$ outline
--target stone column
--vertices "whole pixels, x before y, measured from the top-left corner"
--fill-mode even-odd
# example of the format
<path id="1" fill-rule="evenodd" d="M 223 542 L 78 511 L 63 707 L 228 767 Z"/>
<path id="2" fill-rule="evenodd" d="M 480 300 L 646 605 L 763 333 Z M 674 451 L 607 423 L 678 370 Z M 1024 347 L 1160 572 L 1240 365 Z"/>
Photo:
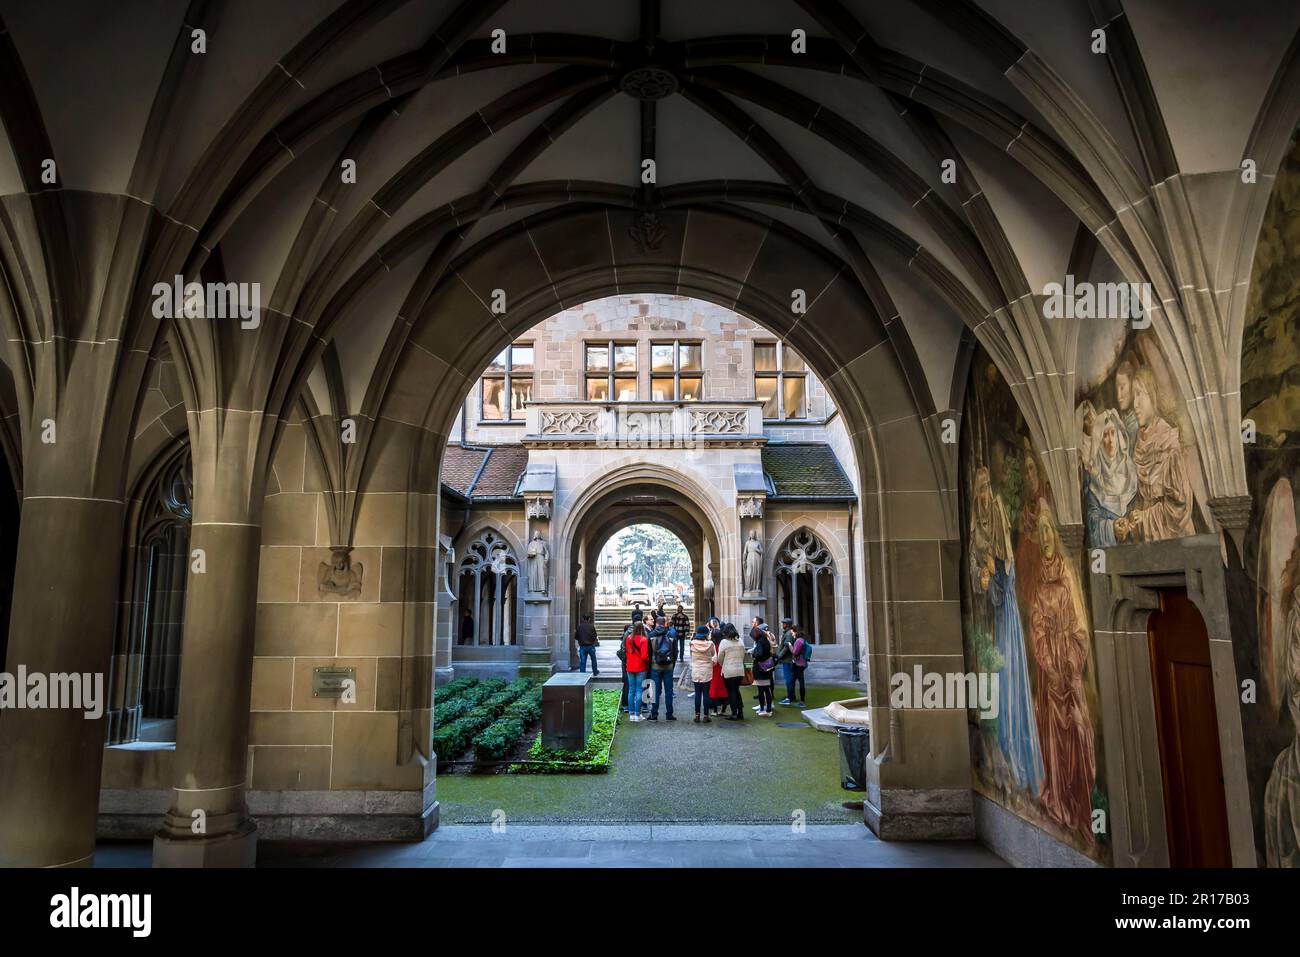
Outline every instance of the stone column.
<path id="1" fill-rule="evenodd" d="M 256 451 L 263 426 L 260 414 L 217 410 L 203 415 L 194 452 L 194 517 L 191 539 L 191 571 L 188 582 L 172 800 L 154 844 L 153 866 L 253 866 L 257 830 L 248 818 L 245 803 L 250 700 L 265 467 Z"/>
<path id="2" fill-rule="evenodd" d="M 435 686 L 448 682 L 454 678 L 453 648 L 459 638 L 459 609 L 452 609 L 457 597 L 451 591 L 450 578 L 455 572 L 455 554 L 449 538 L 440 534 L 437 555 L 437 573 L 435 589 L 436 611 L 435 638 Z"/>
<path id="3" fill-rule="evenodd" d="M 33 484 L 30 471 L 19 529 L 13 599 L 5 672 L 16 675 L 21 666 L 28 674 L 77 673 L 102 689 L 101 705 L 107 706 L 107 671 L 117 610 L 120 548 L 124 510 L 121 502 L 72 494 L 74 488 Z M 105 742 L 105 718 L 87 718 L 85 710 L 72 708 L 5 709 L 0 720 L 0 867 L 90 866 L 94 852 L 100 776 Z"/>
<path id="4" fill-rule="evenodd" d="M 526 529 L 525 552 L 520 561 L 520 579 L 524 601 L 524 630 L 519 672 L 520 676 L 544 680 L 551 675 L 556 650 L 552 648 L 551 624 L 555 555 L 550 533 L 550 519 L 554 502 L 550 496 L 534 495 L 526 498 Z M 533 568 L 535 559 L 528 555 L 535 546 L 535 541 L 540 542 L 545 551 L 543 588 L 535 589 Z"/>
<path id="5" fill-rule="evenodd" d="M 738 496 L 737 506 L 740 534 L 737 575 L 738 597 L 736 625 L 742 635 L 747 636 L 751 619 L 756 616 L 767 618 L 766 582 L 767 548 L 763 518 L 765 495 L 749 492 Z M 756 555 L 759 570 L 755 581 L 746 581 L 746 564 L 751 558 L 751 551 Z"/>

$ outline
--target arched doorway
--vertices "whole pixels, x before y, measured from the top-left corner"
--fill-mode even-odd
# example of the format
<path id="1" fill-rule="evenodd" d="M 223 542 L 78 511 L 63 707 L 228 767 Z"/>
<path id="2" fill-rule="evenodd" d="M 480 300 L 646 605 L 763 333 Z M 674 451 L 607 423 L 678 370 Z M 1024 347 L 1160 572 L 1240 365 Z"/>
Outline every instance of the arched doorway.
<path id="1" fill-rule="evenodd" d="M 888 677 L 929 654 L 961 654 L 960 624 L 926 582 L 900 574 L 895 543 L 905 541 L 908 555 L 931 549 L 942 563 L 952 561 L 942 544 L 958 537 L 954 504 L 932 408 L 916 406 L 928 394 L 909 381 L 915 362 L 895 350 L 872 294 L 851 271 L 822 256 L 777 222 L 730 210 L 670 209 L 661 218 L 667 240 L 660 245 L 636 247 L 622 239 L 635 232 L 635 211 L 604 209 L 569 209 L 526 218 L 452 262 L 451 280 L 432 290 L 412 327 L 376 414 L 402 442 L 412 438 L 410 468 L 427 490 L 473 384 L 505 347 L 561 307 L 632 290 L 701 298 L 739 311 L 795 350 L 828 386 L 850 437 L 846 453 L 856 465 L 861 524 L 855 533 L 863 560 L 856 563 L 865 637 L 862 661 L 872 700 L 873 756 L 867 776 L 882 798 L 865 809 L 866 821 L 880 833 L 922 832 L 948 838 L 974 833 L 968 749 L 908 750 L 906 732 L 966 740 L 963 714 L 907 713 L 889 707 Z M 522 662 L 564 666 L 572 628 L 578 580 L 568 577 L 576 558 L 573 516 L 615 481 L 658 478 L 652 452 L 616 446 L 602 449 L 604 475 L 579 489 L 531 475 L 521 477 L 519 494 L 529 509 L 526 538 L 543 529 L 552 571 L 547 594 L 525 594 Z M 707 526 L 716 611 L 733 616 L 769 596 L 740 586 L 736 561 L 742 539 L 734 479 L 713 474 L 690 497 L 709 509 Z M 602 439 L 595 428 L 571 429 L 557 440 L 526 422 L 530 443 L 539 435 L 552 463 L 573 448 L 592 448 Z M 439 537 L 436 503 L 413 495 L 408 523 L 431 558 Z M 403 656 L 430 657 L 431 619 L 414 613 L 403 620 Z M 797 275 L 803 287 L 822 290 L 798 316 L 789 309 L 791 277 Z M 924 635 L 903 632 L 897 601 L 935 623 Z M 406 602 L 425 603 L 435 577 L 431 571 L 408 579 Z M 727 249 L 744 263 L 738 281 L 730 264 L 709 260 L 709 249 Z M 508 309 L 483 322 L 494 289 L 503 290 Z M 747 522 L 761 521 L 761 502 Z M 563 248 L 562 262 L 550 253 Z"/>

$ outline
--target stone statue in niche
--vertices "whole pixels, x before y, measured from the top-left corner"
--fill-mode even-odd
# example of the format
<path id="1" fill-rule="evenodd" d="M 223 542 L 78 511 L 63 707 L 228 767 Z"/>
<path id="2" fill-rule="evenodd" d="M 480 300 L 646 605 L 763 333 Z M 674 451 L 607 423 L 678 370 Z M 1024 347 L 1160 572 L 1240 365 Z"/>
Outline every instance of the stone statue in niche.
<path id="1" fill-rule="evenodd" d="M 527 578 L 529 591 L 539 594 L 547 594 L 547 589 L 549 558 L 549 550 L 541 535 L 541 531 L 534 531 L 534 535 L 527 548 Z"/>
<path id="2" fill-rule="evenodd" d="M 763 547 L 758 538 L 758 530 L 751 530 L 749 538 L 744 544 L 742 562 L 742 586 L 745 593 L 756 593 L 760 591 L 762 579 L 762 565 Z"/>
<path id="3" fill-rule="evenodd" d="M 353 564 L 350 557 L 350 550 L 346 548 L 333 548 L 330 562 L 320 562 L 318 570 L 318 592 L 323 595 L 334 595 L 353 601 L 361 597 L 364 566 L 360 562 Z"/>

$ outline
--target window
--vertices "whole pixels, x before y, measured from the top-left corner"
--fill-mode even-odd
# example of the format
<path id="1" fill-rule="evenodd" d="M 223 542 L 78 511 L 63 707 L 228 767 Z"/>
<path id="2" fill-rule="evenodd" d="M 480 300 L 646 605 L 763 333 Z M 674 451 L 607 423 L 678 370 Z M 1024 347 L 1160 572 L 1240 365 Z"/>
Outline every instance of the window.
<path id="1" fill-rule="evenodd" d="M 777 586 L 777 603 L 782 616 L 791 618 L 797 627 L 816 644 L 835 643 L 835 566 L 829 551 L 816 535 L 805 527 L 792 534 L 778 553 L 774 569 Z"/>
<path id="2" fill-rule="evenodd" d="M 129 618 L 122 619 L 126 628 L 115 649 L 110 680 L 107 738 L 109 745 L 140 741 L 175 742 L 178 709 L 186 585 L 190 569 L 191 506 L 193 481 L 188 450 L 180 451 L 161 467 L 129 520 L 134 559 L 128 566 L 122 584 L 124 596 L 129 596 Z"/>
<path id="3" fill-rule="evenodd" d="M 651 343 L 651 399 L 655 401 L 695 401 L 702 398 L 702 345 L 698 343 L 674 342 Z"/>
<path id="4" fill-rule="evenodd" d="M 534 359 L 534 347 L 530 344 L 509 346 L 492 360 L 482 378 L 482 396 L 481 419 L 487 421 L 521 421 L 524 417 L 524 405 L 532 399 Z"/>
<path id="5" fill-rule="evenodd" d="M 754 343 L 754 366 L 755 398 L 763 403 L 763 418 L 768 419 L 803 419 L 807 417 L 807 369 L 803 359 L 795 350 L 784 343 Z"/>
<path id="6" fill-rule="evenodd" d="M 461 561 L 457 597 L 458 605 L 456 639 L 457 645 L 479 645 L 506 646 L 516 644 L 518 566 L 513 552 L 505 541 L 494 530 L 487 530 L 470 545 Z"/>
<path id="7" fill-rule="evenodd" d="M 618 343 L 612 341 L 604 343 L 587 343 L 584 348 L 584 371 L 586 390 L 587 401 L 635 401 L 637 397 L 637 347 L 635 343 Z"/>

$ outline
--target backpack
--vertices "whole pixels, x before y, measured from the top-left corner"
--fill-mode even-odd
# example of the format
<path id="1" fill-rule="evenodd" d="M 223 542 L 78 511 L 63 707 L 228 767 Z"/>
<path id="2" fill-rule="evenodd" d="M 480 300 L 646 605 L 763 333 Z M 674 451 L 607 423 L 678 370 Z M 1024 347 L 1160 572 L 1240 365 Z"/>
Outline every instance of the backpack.
<path id="1" fill-rule="evenodd" d="M 811 653 L 810 646 L 802 637 L 798 637 L 791 645 L 791 651 L 795 667 L 804 667 L 811 658 Z"/>
<path id="2" fill-rule="evenodd" d="M 657 638 L 654 653 L 654 664 L 661 666 L 669 666 L 672 662 L 673 638 L 666 633 Z"/>

